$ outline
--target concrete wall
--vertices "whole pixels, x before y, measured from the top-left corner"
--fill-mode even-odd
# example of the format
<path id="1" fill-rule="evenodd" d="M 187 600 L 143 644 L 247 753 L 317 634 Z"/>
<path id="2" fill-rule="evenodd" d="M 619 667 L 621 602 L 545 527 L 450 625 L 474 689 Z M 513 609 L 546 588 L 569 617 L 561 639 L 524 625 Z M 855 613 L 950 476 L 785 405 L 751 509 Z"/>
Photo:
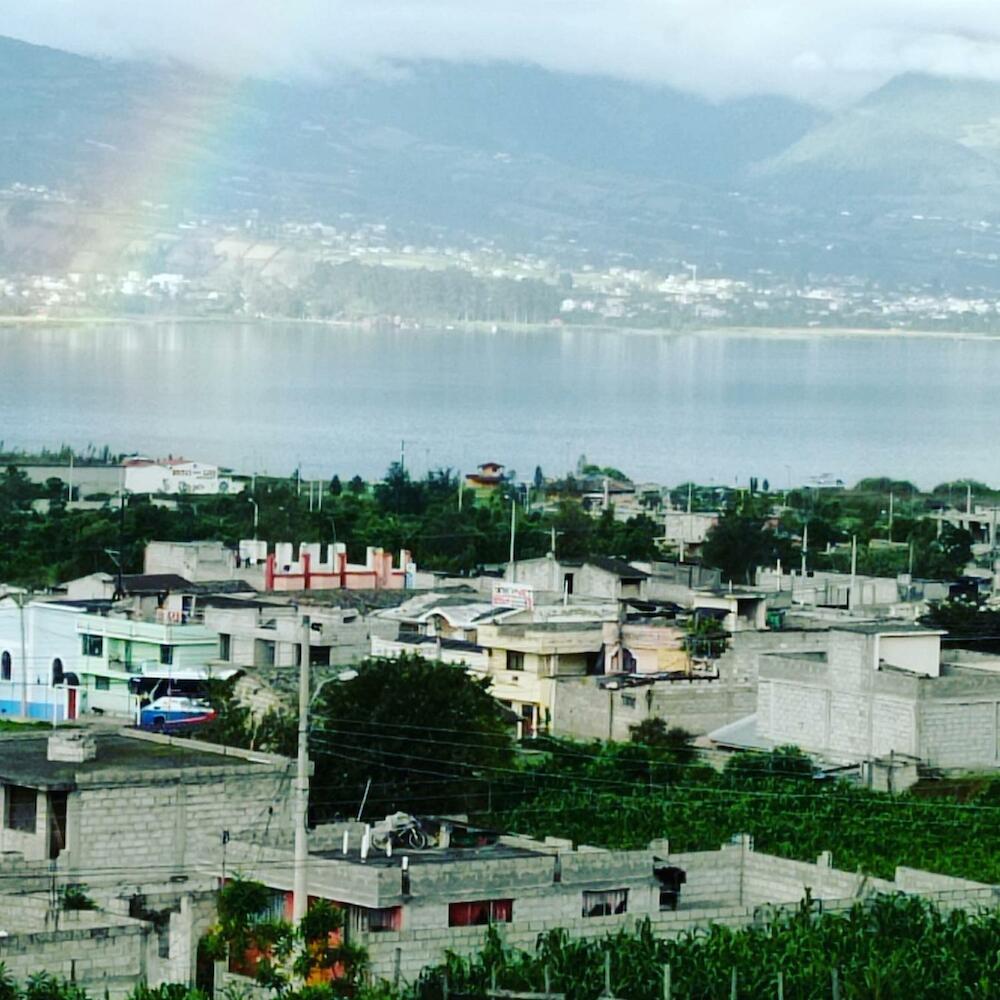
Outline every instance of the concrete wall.
<path id="1" fill-rule="evenodd" d="M 619 578 L 614 574 L 588 564 L 580 565 L 569 565 L 547 556 L 535 559 L 517 561 L 512 581 L 509 568 L 506 581 L 533 586 L 537 596 L 544 594 L 560 597 L 563 593 L 566 575 L 572 576 L 571 595 L 575 597 L 583 596 L 602 599 L 615 600 L 622 596 Z M 643 597 L 645 590 L 644 581 L 635 592 L 627 596 Z"/>
<path id="2" fill-rule="evenodd" d="M 66 802 L 66 841 L 55 868 L 60 873 L 86 872 L 88 883 L 111 882 L 126 876 L 144 882 L 150 871 L 163 879 L 168 874 L 185 874 L 192 865 L 222 863 L 224 830 L 234 838 L 272 827 L 287 829 L 291 823 L 291 783 L 295 761 L 231 749 L 217 755 L 218 764 L 170 768 L 110 767 L 97 771 L 79 771 Z M 20 852 L 29 860 L 48 859 L 49 815 L 48 793 L 36 791 L 36 821 L 34 834 L 8 830 L 0 822 L 0 851 Z M 19 740 L 17 736 L 4 739 L 0 754 L 10 752 Z M 168 745 L 171 738 L 148 735 L 141 742 Z M 0 811 L 7 791 L 0 785 Z M 255 759 L 257 763 L 240 763 L 241 756 Z"/>
<path id="3" fill-rule="evenodd" d="M 926 634 L 915 633 L 907 635 L 886 635 L 878 637 L 877 655 L 888 664 L 928 676 L 938 676 L 940 672 L 940 636 L 936 634 Z"/>
<path id="4" fill-rule="evenodd" d="M 32 483 L 45 484 L 49 478 L 57 478 L 68 484 L 72 484 L 75 493 L 82 497 L 96 493 L 115 493 L 120 489 L 123 478 L 122 466 L 112 465 L 104 466 L 74 465 L 71 470 L 70 465 L 54 464 L 42 465 L 24 464 L 16 467 L 24 472 Z"/>
<path id="5" fill-rule="evenodd" d="M 895 883 L 832 869 L 827 855 L 814 864 L 755 854 L 745 841 L 714 852 L 669 855 L 669 861 L 687 871 L 688 883 L 683 887 L 678 910 L 642 914 L 633 908 L 630 896 L 628 914 L 596 918 L 570 917 L 556 921 L 542 910 L 528 911 L 514 898 L 514 923 L 496 925 L 506 946 L 534 952 L 539 936 L 558 926 L 575 939 L 603 938 L 622 929 L 630 929 L 648 916 L 655 937 L 668 938 L 715 924 L 737 928 L 764 923 L 797 906 L 808 890 L 817 906 L 826 912 L 844 911 L 876 893 L 900 891 L 922 893 L 947 909 L 991 907 L 998 901 L 996 889 L 974 882 L 900 868 Z M 443 961 L 446 952 L 472 956 L 482 948 L 488 928 L 414 927 L 408 924 L 401 931 L 359 934 L 354 938 L 368 949 L 371 977 L 376 980 L 412 982 L 426 966 Z"/>
<path id="6" fill-rule="evenodd" d="M 144 551 L 144 574 L 176 574 L 192 582 L 231 580 L 243 580 L 258 589 L 263 589 L 264 573 L 263 565 L 251 566 L 236 565 L 237 552 L 219 542 L 208 541 L 196 542 L 183 542 L 150 541 Z"/>
<path id="7" fill-rule="evenodd" d="M 628 740 L 630 727 L 649 717 L 664 718 L 669 725 L 680 726 L 696 734 L 702 734 L 751 714 L 757 709 L 757 679 L 761 655 L 777 652 L 813 652 L 825 648 L 829 639 L 829 631 L 790 631 L 743 631 L 734 635 L 727 650 L 716 662 L 718 680 L 685 680 L 657 682 L 650 686 L 609 691 L 599 689 L 594 678 L 560 680 L 554 693 L 553 730 L 555 734 L 581 738 Z"/>
<path id="8" fill-rule="evenodd" d="M 748 677 L 739 675 L 732 664 L 723 664 L 718 679 L 694 679 L 660 680 L 647 685 L 612 690 L 599 687 L 597 678 L 589 677 L 559 679 L 553 692 L 552 732 L 556 735 L 585 739 L 630 740 L 630 728 L 648 718 L 662 718 L 671 726 L 678 726 L 700 735 L 751 714 L 756 706 L 756 686 Z"/>
<path id="9" fill-rule="evenodd" d="M 875 669 L 885 638 L 847 632 L 830 632 L 826 661 L 793 656 L 765 655 L 761 660 L 757 705 L 758 733 L 776 743 L 790 743 L 827 758 L 849 762 L 896 753 L 917 757 L 936 768 L 955 769 L 1000 766 L 1000 675 L 996 670 L 945 665 L 940 676 L 894 669 Z M 938 639 L 937 635 L 915 646 L 918 660 Z"/>
<path id="10" fill-rule="evenodd" d="M 311 621 L 310 646 L 327 648 L 330 665 L 346 665 L 368 656 L 370 630 L 363 616 L 353 609 L 317 608 L 302 604 L 297 608 L 277 606 L 262 608 L 205 607 L 204 625 L 216 633 L 230 635 L 230 650 L 227 662 L 239 667 L 264 666 L 258 641 L 275 643 L 274 667 L 297 667 L 299 651 L 303 639 L 301 621 L 302 615 L 309 615 Z"/>
<path id="11" fill-rule="evenodd" d="M 101 996 L 106 991 L 113 1000 L 124 997 L 142 980 L 158 981 L 156 942 L 151 925 L 124 918 L 86 912 L 62 913 L 59 929 L 20 931 L 11 925 L 7 937 L 0 937 L 0 961 L 14 978 L 22 982 L 40 970 L 58 977 L 72 980 L 95 996 Z M 0 926 L 5 922 L 0 908 Z"/>
<path id="12" fill-rule="evenodd" d="M 252 768 L 223 775 L 190 770 L 136 772 L 129 785 L 83 784 L 69 797 L 67 821 L 69 837 L 68 857 L 61 865 L 88 871 L 152 868 L 160 873 L 172 866 L 181 874 L 187 865 L 221 863 L 223 830 L 234 836 L 264 824 L 291 825 L 290 787 L 292 770 L 257 774 Z"/>

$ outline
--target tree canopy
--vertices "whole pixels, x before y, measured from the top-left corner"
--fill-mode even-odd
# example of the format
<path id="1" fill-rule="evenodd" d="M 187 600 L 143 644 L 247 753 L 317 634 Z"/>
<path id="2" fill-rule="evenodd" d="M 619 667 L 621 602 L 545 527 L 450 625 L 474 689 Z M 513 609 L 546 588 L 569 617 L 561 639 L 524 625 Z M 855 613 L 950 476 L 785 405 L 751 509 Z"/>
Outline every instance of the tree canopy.
<path id="1" fill-rule="evenodd" d="M 463 667 L 404 656 L 397 660 L 373 658 L 360 664 L 356 678 L 324 687 L 313 710 L 310 749 L 315 765 L 312 807 L 318 822 L 340 814 L 356 815 L 370 780 L 365 815 L 370 818 L 399 810 L 422 813 L 453 811 L 464 799 L 479 798 L 490 780 L 513 766 L 512 723 L 508 712 L 488 692 L 489 680 L 471 677 Z"/>

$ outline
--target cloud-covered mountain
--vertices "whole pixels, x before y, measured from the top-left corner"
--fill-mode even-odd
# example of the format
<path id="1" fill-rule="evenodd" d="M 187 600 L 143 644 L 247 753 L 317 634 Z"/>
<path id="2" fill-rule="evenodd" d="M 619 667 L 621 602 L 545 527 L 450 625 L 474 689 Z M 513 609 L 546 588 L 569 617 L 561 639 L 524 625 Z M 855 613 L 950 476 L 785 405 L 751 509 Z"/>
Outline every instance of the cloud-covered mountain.
<path id="1" fill-rule="evenodd" d="M 0 183 L 46 184 L 79 197 L 85 210 L 7 208 L 0 230 L 7 265 L 23 254 L 58 259 L 61 242 L 97 247 L 94 259 L 120 252 L 115 241 L 136 235 L 128 215 L 144 202 L 170 206 L 171 211 L 260 212 L 264 218 L 335 219 L 342 213 L 388 222 L 399 231 L 440 231 L 494 238 L 520 247 L 571 246 L 665 260 L 685 260 L 728 273 L 764 268 L 797 275 L 808 270 L 981 281 L 993 237 L 980 234 L 975 255 L 955 258 L 968 222 L 1000 215 L 1000 132 L 997 85 L 904 76 L 850 107 L 831 115 L 783 98 L 751 98 L 715 103 L 667 88 L 506 64 L 414 63 L 385 77 L 357 76 L 312 85 L 213 77 L 183 66 L 94 60 L 0 38 Z M 117 215 L 117 225 L 101 227 L 94 214 Z M 941 215 L 931 236 L 921 215 Z"/>

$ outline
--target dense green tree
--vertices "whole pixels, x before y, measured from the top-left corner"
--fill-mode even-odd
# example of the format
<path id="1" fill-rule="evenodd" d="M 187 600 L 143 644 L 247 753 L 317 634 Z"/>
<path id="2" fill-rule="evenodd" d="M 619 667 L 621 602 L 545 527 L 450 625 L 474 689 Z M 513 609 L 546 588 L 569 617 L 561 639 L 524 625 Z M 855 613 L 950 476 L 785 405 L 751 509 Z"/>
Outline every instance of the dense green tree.
<path id="1" fill-rule="evenodd" d="M 759 510 L 748 504 L 730 507 L 709 531 L 702 547 L 702 559 L 706 565 L 720 569 L 725 579 L 738 583 L 752 583 L 755 569 L 759 566 L 773 566 L 780 557 L 787 566 L 794 553 L 789 539 L 779 536 Z"/>
<path id="2" fill-rule="evenodd" d="M 927 612 L 919 621 L 931 628 L 946 630 L 949 643 L 984 652 L 1000 652 L 1000 610 L 986 606 L 982 601 L 957 598 L 951 600 L 931 603 Z"/>
<path id="3" fill-rule="evenodd" d="M 407 656 L 397 660 L 372 659 L 360 664 L 356 678 L 324 687 L 314 708 L 310 747 L 316 770 L 311 807 L 318 820 L 341 814 L 356 814 L 371 781 L 365 813 L 370 818 L 399 810 L 427 813 L 438 810 L 461 811 L 462 803 L 481 802 L 489 780 L 502 776 L 513 765 L 512 724 L 505 709 L 488 693 L 489 679 L 472 678 L 462 667 Z"/>

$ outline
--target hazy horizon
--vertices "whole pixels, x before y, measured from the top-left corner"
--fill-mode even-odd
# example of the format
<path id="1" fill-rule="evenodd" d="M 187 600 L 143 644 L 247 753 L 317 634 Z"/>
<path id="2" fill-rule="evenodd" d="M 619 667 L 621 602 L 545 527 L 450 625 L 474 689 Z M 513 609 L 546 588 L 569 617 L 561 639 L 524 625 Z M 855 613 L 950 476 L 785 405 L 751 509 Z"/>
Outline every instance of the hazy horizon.
<path id="1" fill-rule="evenodd" d="M 209 7 L 191 0 L 148 0 L 141 9 L 118 0 L 37 0 L 0 13 L 0 34 L 85 55 L 184 62 L 221 75 L 316 81 L 359 72 L 391 76 L 409 63 L 432 60 L 462 63 L 519 62 L 552 70 L 663 85 L 714 100 L 776 94 L 816 105 L 837 106 L 863 95 L 899 75 L 909 73 L 1000 81 L 1000 7 L 976 0 L 943 6 L 930 0 L 904 3 L 893 0 L 796 3 L 791 0 L 766 0 L 749 7 L 727 0 L 676 0 L 666 4 L 645 0 L 570 2 L 563 0 L 460 3 L 455 0 L 377 0 L 363 4 L 353 0 L 291 0 L 279 7 L 257 0 L 220 0 Z"/>

